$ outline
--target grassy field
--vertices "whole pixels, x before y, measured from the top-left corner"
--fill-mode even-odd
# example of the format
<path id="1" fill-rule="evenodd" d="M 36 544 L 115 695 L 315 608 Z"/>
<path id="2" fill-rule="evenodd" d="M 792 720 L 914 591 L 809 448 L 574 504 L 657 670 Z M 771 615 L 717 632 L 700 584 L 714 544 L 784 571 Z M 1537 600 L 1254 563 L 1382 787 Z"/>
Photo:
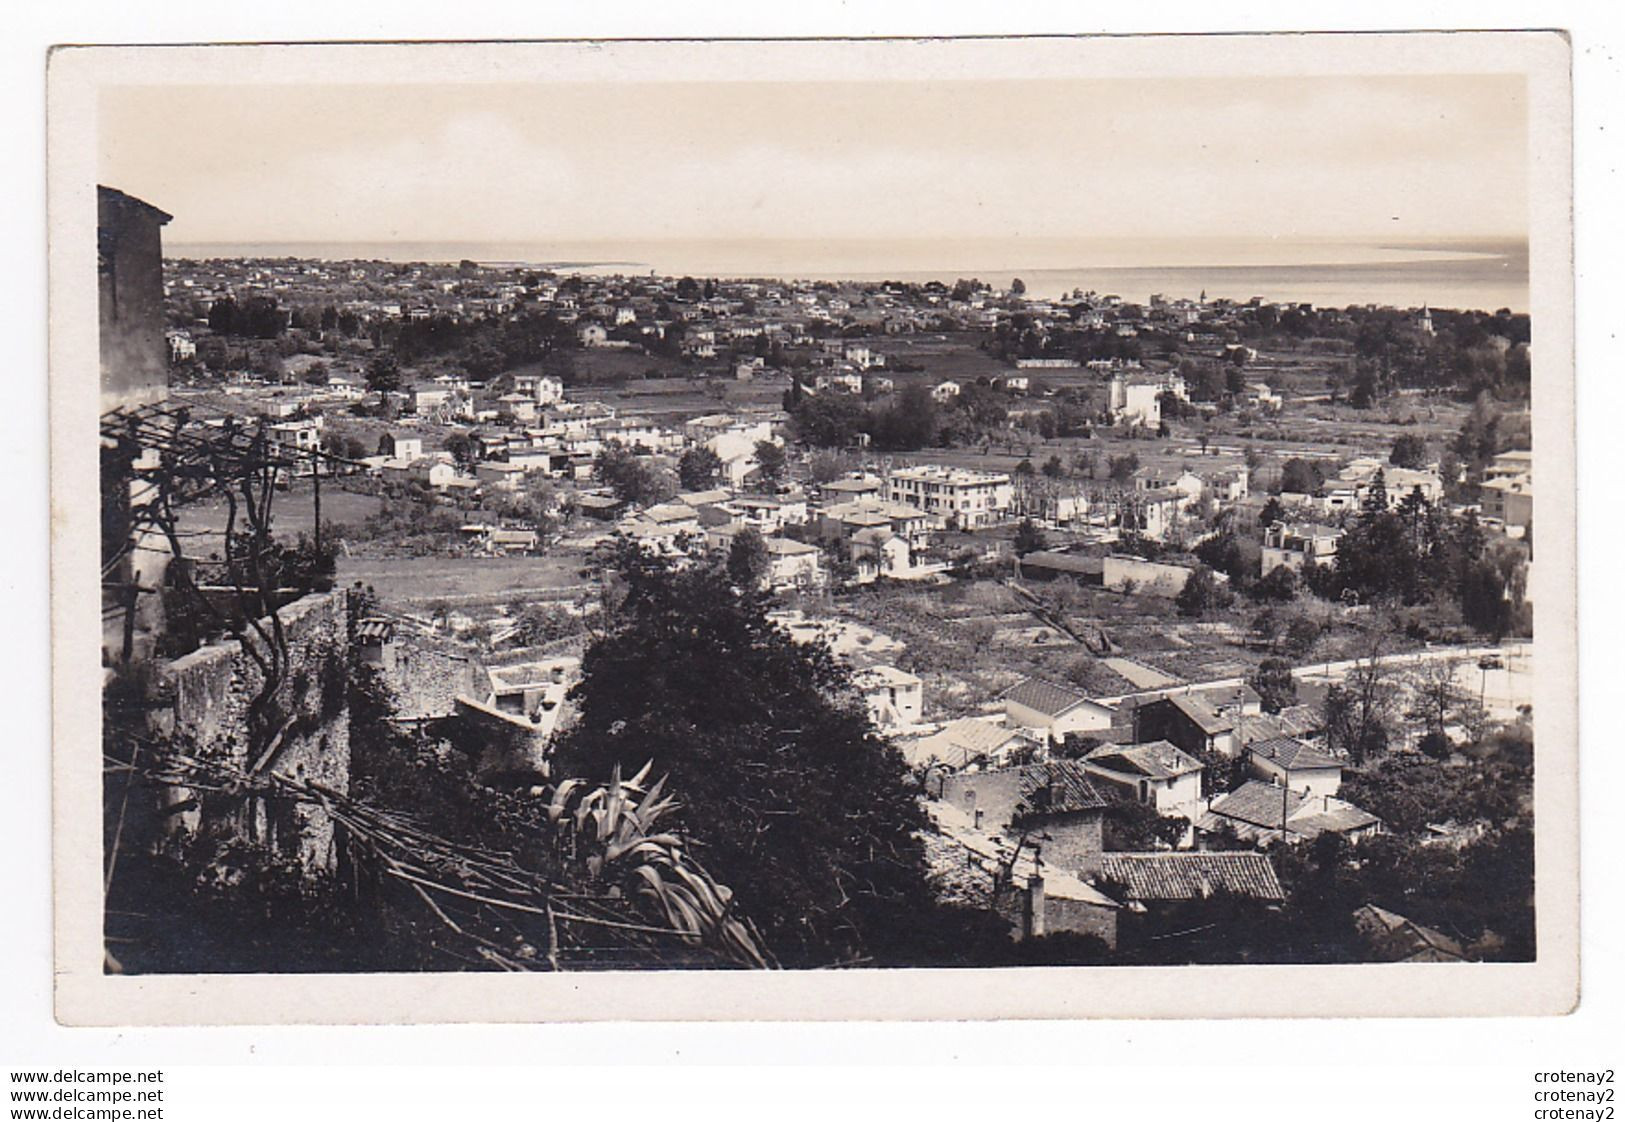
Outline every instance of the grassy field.
<path id="1" fill-rule="evenodd" d="M 221 499 L 189 506 L 183 509 L 177 527 L 185 539 L 189 538 L 189 552 L 200 557 L 218 549 L 228 515 L 227 504 Z M 308 481 L 301 481 L 285 492 L 278 492 L 273 501 L 272 531 L 278 538 L 291 540 L 301 533 L 309 534 L 314 528 L 313 487 Z M 322 490 L 322 518 L 324 522 L 342 525 L 360 523 L 381 509 L 382 501 L 378 496 L 359 494 L 344 490 L 332 483 L 325 483 Z"/>

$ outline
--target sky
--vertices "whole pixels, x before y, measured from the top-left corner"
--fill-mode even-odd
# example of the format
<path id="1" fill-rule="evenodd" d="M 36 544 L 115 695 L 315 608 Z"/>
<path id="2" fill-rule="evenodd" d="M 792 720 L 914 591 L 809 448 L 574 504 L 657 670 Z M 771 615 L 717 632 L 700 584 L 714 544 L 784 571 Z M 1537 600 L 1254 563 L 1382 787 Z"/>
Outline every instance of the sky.
<path id="1" fill-rule="evenodd" d="M 1384 77 L 812 82 L 149 86 L 105 89 L 100 106 L 99 179 L 173 213 L 165 242 L 522 242 L 607 239 L 965 239 L 1140 237 L 1523 238 L 1527 222 L 1527 131 L 1523 78 L 1517 74 Z"/>

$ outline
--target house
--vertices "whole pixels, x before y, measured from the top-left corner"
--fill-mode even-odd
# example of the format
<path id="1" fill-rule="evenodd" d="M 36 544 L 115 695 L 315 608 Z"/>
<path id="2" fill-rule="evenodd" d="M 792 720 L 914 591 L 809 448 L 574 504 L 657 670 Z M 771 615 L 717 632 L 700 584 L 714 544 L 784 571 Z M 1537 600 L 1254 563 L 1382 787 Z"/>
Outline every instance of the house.
<path id="1" fill-rule="evenodd" d="M 625 509 L 627 505 L 625 501 L 616 496 L 608 494 L 578 493 L 575 500 L 576 509 L 585 516 L 607 522 L 615 520 Z"/>
<path id="2" fill-rule="evenodd" d="M 1166 390 L 1162 382 L 1141 377 L 1129 378 L 1115 374 L 1108 383 L 1108 411 L 1114 423 L 1131 427 L 1158 428 L 1161 423 L 1161 394 Z"/>
<path id="3" fill-rule="evenodd" d="M 536 530 L 519 528 L 498 528 L 490 529 L 485 538 L 485 544 L 490 551 L 497 554 L 524 553 L 533 553 L 539 548 L 540 540 Z"/>
<path id="4" fill-rule="evenodd" d="M 608 342 L 608 331 L 601 323 L 590 322 L 581 325 L 577 330 L 577 339 L 582 347 L 604 347 Z"/>
<path id="5" fill-rule="evenodd" d="M 1528 450 L 1513 450 L 1496 454 L 1486 467 L 1483 478 L 1487 481 L 1525 477 L 1532 478 L 1532 452 Z"/>
<path id="6" fill-rule="evenodd" d="M 389 433 L 380 438 L 378 454 L 395 459 L 411 461 L 423 458 L 423 441 L 421 437 L 410 437 Z"/>
<path id="7" fill-rule="evenodd" d="M 565 388 L 560 378 L 534 373 L 515 373 L 512 379 L 514 391 L 531 397 L 538 406 L 546 406 L 556 404 L 564 400 Z"/>
<path id="8" fill-rule="evenodd" d="M 890 665 L 876 664 L 858 670 L 853 677 L 854 684 L 862 695 L 872 718 L 877 726 L 884 729 L 919 724 L 923 710 L 923 683 L 918 676 Z"/>
<path id="9" fill-rule="evenodd" d="M 1368 903 L 1351 914 L 1355 928 L 1364 940 L 1375 961 L 1417 963 L 1460 962 L 1468 960 L 1461 944 L 1438 931 L 1421 925 L 1404 916 Z"/>
<path id="10" fill-rule="evenodd" d="M 1008 837 L 1023 833 L 1039 845 L 1043 861 L 1075 875 L 1089 876 L 1099 869 L 1103 850 L 1103 817 L 1107 805 L 1078 761 L 1050 761 L 977 772 L 937 775 L 936 798 L 965 814 L 977 828 Z"/>
<path id="11" fill-rule="evenodd" d="M 1079 876 L 1061 869 L 1043 857 L 1042 843 L 1035 847 L 1030 840 L 1011 840 L 976 824 L 974 815 L 947 803 L 931 801 L 925 806 L 933 827 L 920 833 L 930 877 L 942 904 L 992 911 L 1009 923 L 1012 937 L 1019 939 L 1062 933 L 1095 936 L 1109 948 L 1115 947 L 1121 905 Z"/>
<path id="12" fill-rule="evenodd" d="M 859 372 L 849 371 L 821 374 L 815 377 L 814 388 L 820 392 L 837 391 L 853 394 L 861 394 L 863 387 L 863 377 Z"/>
<path id="13" fill-rule="evenodd" d="M 1134 710 L 1135 741 L 1140 742 L 1168 740 L 1186 752 L 1199 756 L 1210 752 L 1233 758 L 1237 753 L 1234 736 L 1236 720 L 1222 714 L 1205 700 L 1189 694 L 1179 694 L 1158 698 L 1138 705 Z"/>
<path id="14" fill-rule="evenodd" d="M 446 489 L 462 478 L 453 464 L 438 459 L 426 458 L 412 462 L 406 472 L 407 477 L 436 490 Z"/>
<path id="15" fill-rule="evenodd" d="M 1271 388 L 1267 383 L 1258 382 L 1247 385 L 1243 398 L 1244 403 L 1249 407 L 1263 409 L 1269 411 L 1279 411 L 1283 403 L 1282 396 Z"/>
<path id="16" fill-rule="evenodd" d="M 1131 797 L 1164 815 L 1184 817 L 1194 822 L 1202 812 L 1202 776 L 1204 765 L 1165 739 L 1145 744 L 1102 745 L 1083 759 L 1085 770 L 1097 783 L 1110 783 L 1128 792 Z"/>
<path id="17" fill-rule="evenodd" d="M 945 404 L 957 398 L 961 391 L 960 383 L 952 380 L 946 380 L 937 384 L 931 391 L 932 400 L 940 404 Z"/>
<path id="18" fill-rule="evenodd" d="M 1057 743 L 1070 734 L 1084 733 L 1110 728 L 1115 710 L 1110 707 L 1090 699 L 1076 690 L 1034 677 L 1030 677 L 1007 690 L 1004 696 L 1006 720 L 1013 727 L 1031 730 L 1036 739 L 1044 743 Z"/>
<path id="19" fill-rule="evenodd" d="M 879 500 L 885 485 L 883 480 L 871 474 L 834 480 L 820 485 L 820 493 L 826 502 L 850 502 L 866 499 Z"/>
<path id="20" fill-rule="evenodd" d="M 1280 737 L 1306 738 L 1318 735 L 1322 731 L 1324 723 L 1322 715 L 1315 707 L 1307 705 L 1286 706 L 1275 714 L 1262 713 L 1239 716 L 1236 723 L 1235 737 L 1238 750 L 1243 750 L 1253 743 Z"/>
<path id="21" fill-rule="evenodd" d="M 321 416 L 311 418 L 279 422 L 268 427 L 268 433 L 277 453 L 296 456 L 294 468 L 296 474 L 305 474 L 314 470 L 315 459 L 303 459 L 300 455 L 309 457 L 320 451 L 323 427 Z"/>
<path id="22" fill-rule="evenodd" d="M 676 495 L 675 501 L 699 511 L 703 508 L 717 505 L 725 502 L 731 498 L 731 492 L 725 489 L 716 488 L 702 491 L 682 492 Z"/>
<path id="23" fill-rule="evenodd" d="M 538 416 L 538 405 L 532 396 L 518 393 L 508 393 L 497 399 L 502 410 L 521 423 L 528 424 L 534 422 Z"/>
<path id="24" fill-rule="evenodd" d="M 673 532 L 700 533 L 701 526 L 698 512 L 693 508 L 681 503 L 672 502 L 657 504 L 650 507 L 637 516 L 642 519 Z"/>
<path id="25" fill-rule="evenodd" d="M 1533 508 L 1533 496 L 1532 483 L 1528 476 L 1488 479 L 1480 485 L 1480 498 L 1482 512 L 1485 518 L 1494 520 L 1509 528 L 1527 529 L 1532 522 Z"/>
<path id="26" fill-rule="evenodd" d="M 1261 575 L 1267 575 L 1275 569 L 1284 566 L 1299 574 L 1309 565 L 1332 565 L 1336 560 L 1338 545 L 1343 535 L 1342 529 L 1313 523 L 1292 523 L 1277 521 L 1265 530 L 1261 554 Z"/>
<path id="27" fill-rule="evenodd" d="M 889 501 L 910 506 L 941 518 L 950 525 L 962 529 L 973 529 L 1001 522 L 1013 503 L 1014 493 L 1009 474 L 932 465 L 895 468 L 886 477 L 886 494 Z"/>
<path id="28" fill-rule="evenodd" d="M 1095 936 L 1109 948 L 1116 947 L 1120 905 L 1080 877 L 1047 864 L 1031 844 L 1013 842 L 982 829 L 957 808 L 933 801 L 926 806 L 933 828 L 921 833 L 926 862 L 941 903 L 994 912 L 1009 923 L 1012 936 L 1018 940 L 1050 934 L 1068 933 Z"/>
<path id="29" fill-rule="evenodd" d="M 774 590 L 820 588 L 827 582 L 827 575 L 823 566 L 821 550 L 816 546 L 779 537 L 768 537 L 764 539 L 769 558 L 769 583 Z"/>
<path id="30" fill-rule="evenodd" d="M 1118 505 L 1116 524 L 1123 529 L 1155 541 L 1165 540 L 1178 523 L 1188 501 L 1182 493 L 1170 487 L 1124 495 Z"/>
<path id="31" fill-rule="evenodd" d="M 1249 494 L 1250 471 L 1244 464 L 1208 473 L 1205 480 L 1208 489 L 1213 495 L 1216 501 L 1223 503 L 1233 503 L 1247 498 Z"/>
<path id="32" fill-rule="evenodd" d="M 1324 833 L 1337 833 L 1354 840 L 1381 832 L 1381 822 L 1377 817 L 1348 802 L 1325 795 L 1311 795 L 1259 780 L 1251 780 L 1235 790 L 1213 800 L 1207 812 L 1198 818 L 1196 824 L 1199 837 L 1230 833 L 1243 840 L 1264 846 L 1284 839 L 1291 843 L 1312 840 Z"/>
<path id="33" fill-rule="evenodd" d="M 906 504 L 867 499 L 861 501 L 828 505 L 821 511 L 814 527 L 817 537 L 822 541 L 848 539 L 865 530 L 881 528 L 889 530 L 907 542 L 911 550 L 918 551 L 927 546 L 932 534 L 942 526 L 941 519 Z"/>
<path id="34" fill-rule="evenodd" d="M 857 584 L 868 584 L 881 577 L 905 578 L 912 573 L 911 551 L 908 541 L 894 532 L 889 526 L 874 526 L 855 532 L 851 538 L 851 559 L 857 571 Z"/>
<path id="35" fill-rule="evenodd" d="M 1255 852 L 1238 851 L 1234 852 L 1192 852 L 1106 853 L 1100 868 L 1100 881 L 1126 904 L 1144 909 L 1158 905 L 1206 900 L 1220 894 L 1265 904 L 1280 904 L 1286 896 L 1268 856 Z"/>
<path id="36" fill-rule="evenodd" d="M 1300 740 L 1289 737 L 1277 737 L 1256 742 L 1243 749 L 1243 755 L 1253 773 L 1268 782 L 1280 784 L 1311 796 L 1335 796 L 1340 786 L 1342 766 L 1339 761 Z"/>
<path id="37" fill-rule="evenodd" d="M 525 466 L 499 461 L 486 461 L 475 465 L 475 478 L 490 490 L 510 493 L 518 491 L 527 473 Z"/>
<path id="38" fill-rule="evenodd" d="M 994 767 L 1004 767 L 1014 758 L 1027 754 L 1037 747 L 1037 743 L 1023 732 L 993 720 L 980 718 L 964 718 L 944 723 L 935 733 L 899 741 L 899 747 L 911 767 L 920 768 L 938 765 L 951 770 L 960 770 L 974 763 L 982 762 Z"/>

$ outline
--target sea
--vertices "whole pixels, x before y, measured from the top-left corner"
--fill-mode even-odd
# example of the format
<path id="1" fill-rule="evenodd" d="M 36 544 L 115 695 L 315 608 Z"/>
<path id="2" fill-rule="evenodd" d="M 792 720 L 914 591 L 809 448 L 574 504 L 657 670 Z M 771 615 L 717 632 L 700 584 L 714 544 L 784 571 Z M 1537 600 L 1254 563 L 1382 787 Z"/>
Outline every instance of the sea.
<path id="1" fill-rule="evenodd" d="M 692 276 L 698 278 L 943 282 L 972 277 L 1002 289 L 1019 277 L 1032 297 L 1053 298 L 1081 290 L 1143 303 L 1155 294 L 1171 299 L 1201 296 L 1337 307 L 1364 305 L 1472 310 L 1529 310 L 1528 247 L 1523 239 L 1376 240 L 1296 237 L 1244 238 L 1011 238 L 995 239 L 706 239 L 592 240 L 537 242 L 294 242 L 176 243 L 165 247 L 169 258 L 286 258 L 407 262 L 454 262 L 467 259 L 490 265 L 518 265 L 595 275 Z"/>

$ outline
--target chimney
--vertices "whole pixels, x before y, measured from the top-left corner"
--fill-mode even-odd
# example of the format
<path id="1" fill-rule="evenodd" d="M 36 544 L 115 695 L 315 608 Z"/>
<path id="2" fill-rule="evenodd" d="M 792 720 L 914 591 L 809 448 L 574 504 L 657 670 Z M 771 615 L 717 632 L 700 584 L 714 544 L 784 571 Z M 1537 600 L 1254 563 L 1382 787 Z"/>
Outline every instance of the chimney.
<path id="1" fill-rule="evenodd" d="M 1029 937 L 1037 937 L 1046 934 L 1045 914 L 1046 906 L 1045 881 L 1041 875 L 1033 874 L 1027 880 L 1024 920 L 1024 936 Z"/>
<path id="2" fill-rule="evenodd" d="M 976 808 L 974 812 L 974 825 L 976 829 L 980 830 L 983 824 L 984 812 L 983 808 Z"/>

